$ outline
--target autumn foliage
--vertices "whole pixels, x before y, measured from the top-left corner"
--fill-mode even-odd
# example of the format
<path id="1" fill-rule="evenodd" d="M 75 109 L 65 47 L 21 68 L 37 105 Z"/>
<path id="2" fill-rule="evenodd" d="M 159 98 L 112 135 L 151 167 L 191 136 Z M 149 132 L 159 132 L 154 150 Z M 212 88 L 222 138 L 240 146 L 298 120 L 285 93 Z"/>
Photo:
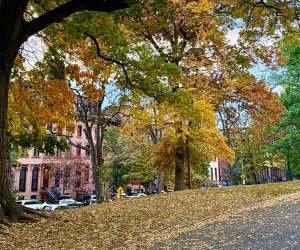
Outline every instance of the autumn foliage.
<path id="1" fill-rule="evenodd" d="M 296 22 L 299 16 L 299 4 L 295 1 L 231 1 L 209 0 L 199 1 L 176 0 L 138 1 L 106 0 L 46 1 L 10 1 L 0 6 L 0 21 L 5 24 L 0 27 L 0 110 L 1 114 L 0 131 L 0 179 L 6 180 L 9 147 L 33 147 L 35 142 L 22 144 L 28 134 L 43 138 L 46 134 L 45 124 L 54 124 L 52 132 L 57 136 L 74 130 L 74 120 L 82 119 L 74 107 L 85 109 L 86 132 L 90 125 L 96 124 L 98 131 L 105 131 L 108 113 L 117 110 L 124 113 L 121 140 L 137 143 L 133 149 L 138 149 L 138 145 L 147 145 L 145 151 L 136 153 L 142 160 L 136 161 L 138 166 L 157 174 L 167 171 L 173 174 L 176 191 L 192 187 L 193 175 L 200 174 L 207 175 L 204 170 L 214 157 L 226 158 L 228 169 L 238 169 L 242 161 L 250 151 L 258 156 L 247 160 L 247 167 L 251 167 L 253 173 L 259 164 L 265 169 L 266 149 L 277 137 L 274 127 L 284 119 L 280 115 L 285 110 L 278 96 L 264 81 L 253 76 L 250 71 L 256 64 L 262 64 L 273 70 L 283 67 L 289 54 L 283 54 L 277 40 L 297 33 Z M 26 40 L 36 34 L 45 48 L 40 56 L 36 51 L 31 52 L 39 59 L 32 62 L 22 55 L 31 41 Z M 4 181 L 0 187 L 0 199 L 5 215 L 9 215 L 13 200 Z M 98 143 L 94 153 L 100 162 L 94 164 L 94 169 L 103 165 L 102 148 Z M 39 147 L 43 148 L 43 140 L 39 140 Z M 113 97 L 107 102 L 108 92 Z M 255 148 L 250 145 L 260 140 Z M 88 112 L 84 104 L 92 108 Z M 101 144 L 106 135 L 102 133 Z M 81 106 L 76 102 L 81 97 Z M 229 36 L 233 31 L 237 37 Z M 276 152 L 273 158 L 280 158 Z M 102 105 L 111 105 L 107 109 Z"/>

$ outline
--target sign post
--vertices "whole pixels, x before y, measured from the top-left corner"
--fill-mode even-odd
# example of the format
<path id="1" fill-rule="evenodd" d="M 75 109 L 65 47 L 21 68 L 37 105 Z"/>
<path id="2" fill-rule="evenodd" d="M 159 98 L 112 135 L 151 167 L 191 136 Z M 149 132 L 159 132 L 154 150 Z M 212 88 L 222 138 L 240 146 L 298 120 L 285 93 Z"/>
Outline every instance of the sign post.
<path id="1" fill-rule="evenodd" d="M 124 192 L 123 188 L 120 186 L 117 190 L 119 200 L 120 199 L 122 198 L 122 195 Z"/>
<path id="2" fill-rule="evenodd" d="M 243 185 L 247 184 L 245 182 L 245 178 L 246 178 L 244 174 L 242 174 L 241 177 L 242 181 L 242 185 Z"/>

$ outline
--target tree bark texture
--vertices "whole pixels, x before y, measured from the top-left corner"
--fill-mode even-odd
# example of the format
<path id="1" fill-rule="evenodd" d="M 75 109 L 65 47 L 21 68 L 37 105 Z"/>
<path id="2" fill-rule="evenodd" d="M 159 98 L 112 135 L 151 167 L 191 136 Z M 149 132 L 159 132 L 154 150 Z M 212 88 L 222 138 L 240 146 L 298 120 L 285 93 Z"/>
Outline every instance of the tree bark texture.
<path id="1" fill-rule="evenodd" d="M 182 138 L 179 138 L 179 139 L 175 154 L 175 185 L 174 189 L 175 191 L 184 190 L 185 188 L 185 182 L 184 155 L 184 143 Z"/>
<path id="2" fill-rule="evenodd" d="M 187 165 L 188 178 L 187 185 L 188 189 L 192 189 L 192 176 L 191 171 L 190 156 L 189 140 L 189 137 L 187 137 L 186 144 L 186 149 Z"/>
<path id="3" fill-rule="evenodd" d="M 186 189 L 185 188 L 185 183 L 184 172 L 184 168 L 182 163 L 178 163 L 178 162 L 175 165 L 175 184 L 174 191 L 178 191 Z M 176 159 L 178 160 L 178 158 Z"/>
<path id="4" fill-rule="evenodd" d="M 253 160 L 253 156 L 254 155 L 250 154 L 250 169 L 253 180 L 253 183 L 255 184 L 259 183 L 257 181 L 256 173 L 255 172 L 255 168 Z"/>
<path id="5" fill-rule="evenodd" d="M 85 125 L 84 133 L 88 141 L 90 146 L 91 160 L 92 168 L 93 182 L 95 186 L 95 190 L 97 199 L 97 201 L 102 202 L 104 199 L 102 193 L 102 183 L 100 178 L 101 174 L 101 169 L 104 163 L 102 146 L 103 147 L 104 132 L 102 112 L 101 107 L 103 100 L 98 102 L 96 117 L 93 117 L 96 121 L 96 125 L 94 122 L 91 122 L 92 118 L 90 115 L 88 115 L 93 113 L 90 107 L 94 106 L 87 103 L 83 102 L 83 97 L 79 96 L 82 102 L 80 106 L 84 115 L 79 117 L 79 118 Z M 93 130 L 95 133 L 95 141 L 93 138 Z M 96 126 L 96 128 L 94 131 L 94 123 Z"/>
<path id="6" fill-rule="evenodd" d="M 163 179 L 164 175 L 163 172 L 159 172 L 158 174 L 157 187 L 157 193 L 161 193 L 161 192 L 163 189 Z"/>
<path id="7" fill-rule="evenodd" d="M 287 154 L 287 161 L 286 159 L 287 165 L 286 176 L 286 180 L 288 181 L 292 181 L 293 179 L 293 177 L 291 169 L 291 163 L 289 158 L 289 154 Z"/>
<path id="8" fill-rule="evenodd" d="M 23 17 L 20 13 L 25 10 L 24 6 L 21 4 L 18 5 L 17 1 L 2 1 L 0 7 L 0 204 L 4 215 L 13 221 L 17 219 L 17 216 L 20 212 L 16 205 L 10 188 L 9 177 L 10 173 L 9 168 L 9 152 L 7 132 L 8 93 L 9 89 L 10 76 L 16 55 L 21 44 L 20 31 L 22 24 Z"/>
<path id="9" fill-rule="evenodd" d="M 1 62 L 0 63 L 0 201 L 1 207 L 4 213 L 4 215 L 14 220 L 15 214 L 14 209 L 10 209 L 15 206 L 15 202 L 11 192 L 10 185 L 8 177 L 10 173 L 8 167 L 8 156 L 7 133 L 7 120 L 8 98 L 8 91 L 10 70 L 8 65 L 6 65 L 0 57 Z"/>

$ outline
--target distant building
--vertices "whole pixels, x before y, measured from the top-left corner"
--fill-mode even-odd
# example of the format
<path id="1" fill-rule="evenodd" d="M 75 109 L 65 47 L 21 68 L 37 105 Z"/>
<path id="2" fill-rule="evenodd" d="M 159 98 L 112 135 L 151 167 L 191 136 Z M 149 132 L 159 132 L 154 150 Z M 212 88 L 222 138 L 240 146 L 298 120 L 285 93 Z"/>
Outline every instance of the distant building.
<path id="1" fill-rule="evenodd" d="M 219 180 L 223 182 L 225 179 L 225 174 L 227 166 L 227 163 L 225 159 L 223 158 L 218 158 L 218 166 L 219 176 Z"/>
<path id="2" fill-rule="evenodd" d="M 215 158 L 214 160 L 209 163 L 209 177 L 211 182 L 219 182 L 220 180 L 219 171 L 218 162 L 218 158 Z"/>
<path id="3" fill-rule="evenodd" d="M 129 184 L 128 185 L 128 193 L 134 194 L 135 193 L 142 193 L 146 192 L 146 190 L 144 186 L 139 182 L 141 181 L 135 180 L 131 180 Z"/>
<path id="4" fill-rule="evenodd" d="M 14 184 L 15 191 L 19 197 L 26 199 L 43 199 L 55 202 L 59 196 L 68 195 L 75 199 L 79 199 L 84 195 L 93 193 L 95 189 L 93 181 L 91 158 L 88 150 L 84 150 L 78 147 L 71 146 L 70 152 L 63 153 L 56 149 L 54 156 L 40 153 L 36 148 L 27 151 L 22 157 L 17 160 L 18 164 L 13 166 Z M 119 126 L 125 115 L 109 107 L 102 111 L 102 118 L 107 125 L 104 131 L 110 126 Z M 80 121 L 74 121 L 76 128 L 74 134 L 70 134 L 72 143 L 90 148 L 90 146 L 84 132 L 85 124 Z M 79 112 L 78 107 L 88 106 L 91 114 L 96 113 L 96 104 L 88 103 L 87 98 L 82 98 L 76 95 L 76 102 L 79 103 L 76 112 Z M 50 134 L 52 130 L 52 124 L 48 124 L 46 128 Z M 96 126 L 91 128 L 95 140 L 96 138 Z M 105 145 L 103 145 L 103 152 L 107 151 Z M 64 132 L 68 135 L 68 130 Z"/>
<path id="5" fill-rule="evenodd" d="M 214 160 L 209 163 L 209 178 L 211 183 L 214 184 L 218 185 L 222 183 L 225 179 L 224 174 L 226 167 L 226 160 L 222 158 L 219 158 L 215 157 Z"/>
<path id="6" fill-rule="evenodd" d="M 40 153 L 36 148 L 30 150 L 17 160 L 18 164 L 13 167 L 13 172 L 15 184 L 15 190 L 18 196 L 27 199 L 42 199 L 49 200 L 57 198 L 56 196 L 67 194 L 77 199 L 86 194 L 94 192 L 94 186 L 92 176 L 92 169 L 90 156 L 88 151 L 83 151 L 82 149 L 71 147 L 70 152 L 63 153 L 56 149 L 54 156 Z M 71 140 L 73 143 L 83 145 L 89 147 L 88 142 L 83 132 L 83 123 L 77 121 L 76 126 L 76 131 Z"/>

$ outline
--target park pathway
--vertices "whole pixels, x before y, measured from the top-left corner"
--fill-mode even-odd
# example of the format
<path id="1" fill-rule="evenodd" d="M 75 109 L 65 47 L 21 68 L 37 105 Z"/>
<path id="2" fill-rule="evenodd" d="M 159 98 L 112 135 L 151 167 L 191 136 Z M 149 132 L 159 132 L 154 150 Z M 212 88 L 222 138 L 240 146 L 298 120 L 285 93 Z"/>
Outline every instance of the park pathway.
<path id="1" fill-rule="evenodd" d="M 150 248 L 152 250 L 174 249 L 178 250 L 185 249 L 193 250 L 204 249 L 220 249 L 224 250 L 243 249 L 249 249 L 253 250 L 260 249 L 265 250 L 270 249 L 275 250 L 279 249 L 300 250 L 300 194 L 294 194 L 283 198 L 279 198 L 271 205 L 266 206 L 262 205 L 247 211 L 239 211 L 234 213 L 225 220 L 214 222 L 197 229 L 186 232 L 165 242 L 159 242 Z"/>

